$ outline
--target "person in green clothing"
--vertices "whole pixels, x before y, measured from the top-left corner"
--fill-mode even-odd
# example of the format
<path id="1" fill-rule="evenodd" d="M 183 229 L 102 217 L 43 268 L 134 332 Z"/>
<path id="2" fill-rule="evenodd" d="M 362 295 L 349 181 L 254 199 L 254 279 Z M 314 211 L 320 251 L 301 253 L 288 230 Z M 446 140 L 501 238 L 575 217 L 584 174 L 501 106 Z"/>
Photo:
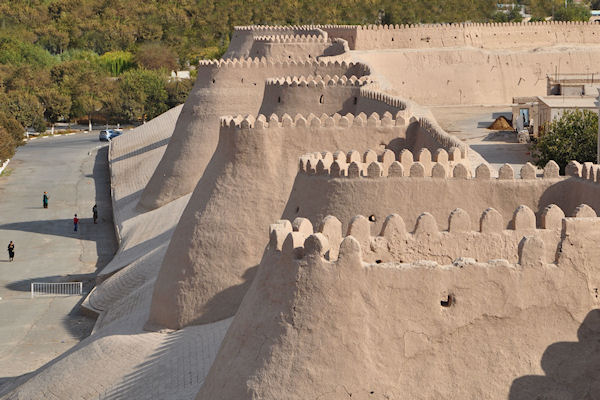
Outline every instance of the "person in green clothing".
<path id="1" fill-rule="evenodd" d="M 47 193 L 48 192 L 44 192 L 43 197 L 43 208 L 48 208 L 49 197 Z"/>

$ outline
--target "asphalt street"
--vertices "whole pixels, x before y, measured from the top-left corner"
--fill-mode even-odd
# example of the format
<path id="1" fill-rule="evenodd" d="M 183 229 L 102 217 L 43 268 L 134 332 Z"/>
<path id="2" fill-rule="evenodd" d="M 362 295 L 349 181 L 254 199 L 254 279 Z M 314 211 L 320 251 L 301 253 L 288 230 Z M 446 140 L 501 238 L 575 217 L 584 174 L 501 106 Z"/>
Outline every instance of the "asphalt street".
<path id="1" fill-rule="evenodd" d="M 83 296 L 30 298 L 30 282 L 61 282 L 84 281 L 84 291 L 88 291 L 93 284 L 96 272 L 109 262 L 116 250 L 110 198 L 110 182 L 107 158 L 108 144 L 98 141 L 98 132 L 40 138 L 21 146 L 0 177 L 0 279 L 0 384 L 16 377 L 35 370 L 73 346 L 90 333 L 95 319 L 80 314 L 78 304 L 83 300 Z M 15 260 L 9 263 L 7 247 L 11 239 L 15 244 Z M 48 210 L 42 207 L 42 193 L 48 191 L 50 197 Z M 98 204 L 99 214 L 98 224 L 92 223 L 92 207 Z M 80 220 L 78 233 L 73 231 L 73 215 L 77 213 Z"/>

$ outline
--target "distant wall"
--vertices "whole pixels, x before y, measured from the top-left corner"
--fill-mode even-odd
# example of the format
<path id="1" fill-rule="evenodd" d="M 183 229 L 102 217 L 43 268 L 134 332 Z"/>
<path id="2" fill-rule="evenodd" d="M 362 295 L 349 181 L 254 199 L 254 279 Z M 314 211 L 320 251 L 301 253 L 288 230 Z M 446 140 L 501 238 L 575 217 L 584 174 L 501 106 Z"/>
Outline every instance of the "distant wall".
<path id="1" fill-rule="evenodd" d="M 470 47 L 458 49 L 450 48 L 426 49 L 418 49 L 410 51 L 399 51 L 375 52 L 362 56 L 368 62 L 374 76 L 379 80 L 384 81 L 400 95 L 423 105 L 498 104 L 511 104 L 514 97 L 546 96 L 546 76 L 555 72 L 572 73 L 595 69 L 600 63 L 600 46 L 574 46 L 567 51 L 556 47 L 543 48 L 536 50 L 489 50 Z"/>
<path id="2" fill-rule="evenodd" d="M 278 35 L 311 34 L 318 32 L 326 32 L 331 39 L 338 38 L 346 40 L 351 50 L 442 48 L 453 47 L 473 47 L 489 49 L 530 48 L 549 46 L 560 44 L 600 44 L 600 26 L 592 22 L 552 22 L 500 23 L 477 23 L 398 25 L 325 25 L 294 27 L 277 26 L 273 27 L 261 26 L 236 27 L 232 40 L 233 44 L 238 47 L 236 38 L 244 36 Z"/>
<path id="3" fill-rule="evenodd" d="M 559 44 L 600 44 L 600 27 L 597 23 L 579 22 L 534 22 L 532 23 L 438 24 L 429 25 L 393 26 L 380 25 L 358 26 L 356 32 L 355 50 L 378 49 L 463 47 L 468 46 L 488 49 L 521 48 L 528 48 L 549 46 Z"/>
<path id="4" fill-rule="evenodd" d="M 260 36 L 255 37 L 254 41 L 249 53 L 250 57 L 264 57 L 278 59 L 314 59 L 323 54 L 326 48 L 330 47 L 332 43 L 328 39 L 326 33 L 320 36 L 314 35 Z"/>
<path id="5" fill-rule="evenodd" d="M 281 36 L 286 36 L 303 35 L 307 36 L 314 35 L 323 36 L 323 31 L 316 27 L 304 26 L 238 26 L 234 28 L 228 49 L 223 58 L 227 59 L 242 58 L 246 58 L 252 56 L 251 51 L 256 37 L 272 36 L 276 35 Z"/>

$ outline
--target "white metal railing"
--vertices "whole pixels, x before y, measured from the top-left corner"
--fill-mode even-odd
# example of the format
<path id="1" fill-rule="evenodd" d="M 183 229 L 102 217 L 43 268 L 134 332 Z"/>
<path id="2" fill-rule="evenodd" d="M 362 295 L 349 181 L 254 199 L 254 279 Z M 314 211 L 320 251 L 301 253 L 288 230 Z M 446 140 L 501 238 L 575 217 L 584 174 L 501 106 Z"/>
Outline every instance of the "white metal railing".
<path id="1" fill-rule="evenodd" d="M 48 283 L 50 282 L 31 282 L 31 298 L 38 296 L 64 296 L 83 295 L 83 286 L 82 282 Z"/>

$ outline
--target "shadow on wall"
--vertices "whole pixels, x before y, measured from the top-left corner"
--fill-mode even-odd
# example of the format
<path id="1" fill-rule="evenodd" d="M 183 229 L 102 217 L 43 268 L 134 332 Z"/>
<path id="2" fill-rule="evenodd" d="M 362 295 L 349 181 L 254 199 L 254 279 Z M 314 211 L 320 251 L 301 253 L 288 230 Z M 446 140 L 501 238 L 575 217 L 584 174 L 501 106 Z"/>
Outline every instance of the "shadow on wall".
<path id="1" fill-rule="evenodd" d="M 541 361 L 542 368 L 545 372 L 545 376 L 533 375 L 524 376 L 514 380 L 510 389 L 509 400 L 520 400 L 543 399 L 553 400 L 598 399 L 600 392 L 600 310 L 596 309 L 589 312 L 578 330 L 578 342 L 560 342 L 550 345 L 543 354 Z"/>
<path id="2" fill-rule="evenodd" d="M 170 140 L 170 136 L 161 140 L 152 143 L 143 147 L 135 149 L 135 150 L 128 153 L 112 159 L 112 164 L 129 158 L 135 156 L 157 149 L 164 146 L 168 145 Z"/>

